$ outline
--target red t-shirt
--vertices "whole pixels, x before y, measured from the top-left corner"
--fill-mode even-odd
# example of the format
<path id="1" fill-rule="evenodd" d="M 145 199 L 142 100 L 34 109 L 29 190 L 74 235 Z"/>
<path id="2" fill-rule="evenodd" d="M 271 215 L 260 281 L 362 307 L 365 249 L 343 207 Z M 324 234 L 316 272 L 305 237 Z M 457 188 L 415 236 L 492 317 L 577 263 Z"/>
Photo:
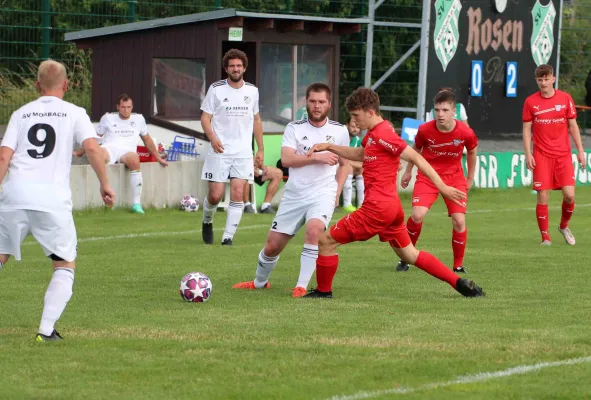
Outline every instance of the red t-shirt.
<path id="1" fill-rule="evenodd" d="M 442 132 L 437 129 L 435 120 L 420 125 L 415 140 L 415 144 L 418 149 L 422 149 L 422 155 L 439 175 L 460 174 L 463 176 L 462 158 L 464 147 L 468 150 L 472 150 L 477 146 L 478 142 L 477 138 L 472 129 L 460 121 L 456 121 L 456 126 L 451 132 Z M 425 177 L 420 170 L 418 175 Z"/>
<path id="2" fill-rule="evenodd" d="M 362 142 L 362 146 L 364 149 L 363 176 L 365 184 L 365 201 L 392 201 L 398 198 L 397 189 L 397 174 L 400 161 L 400 155 L 407 146 L 406 142 L 399 137 L 390 125 L 388 121 L 385 120 L 368 131 Z"/>
<path id="3" fill-rule="evenodd" d="M 544 154 L 551 157 L 558 157 L 571 154 L 571 148 L 568 130 L 568 119 L 576 119 L 577 115 L 575 106 L 571 96 L 567 93 L 556 89 L 554 96 L 547 98 L 542 97 L 541 93 L 537 92 L 526 98 L 523 109 L 522 118 L 522 122 L 532 122 L 532 128 L 534 148 L 534 152 L 539 151 Z"/>

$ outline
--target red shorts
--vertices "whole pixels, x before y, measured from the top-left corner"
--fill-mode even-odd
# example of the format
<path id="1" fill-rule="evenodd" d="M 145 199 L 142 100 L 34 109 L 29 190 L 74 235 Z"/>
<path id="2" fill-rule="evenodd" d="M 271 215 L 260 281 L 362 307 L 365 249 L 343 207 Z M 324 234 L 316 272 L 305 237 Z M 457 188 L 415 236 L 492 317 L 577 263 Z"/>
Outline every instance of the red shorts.
<path id="1" fill-rule="evenodd" d="M 575 186 L 575 179 L 574 168 L 571 154 L 561 156 L 557 158 L 549 157 L 540 152 L 534 152 L 533 156 L 536 164 L 533 173 L 533 189 L 537 191 L 546 190 L 555 190 L 567 186 Z"/>
<path id="2" fill-rule="evenodd" d="M 365 200 L 361 208 L 337 221 L 330 229 L 330 233 L 333 239 L 342 244 L 358 241 L 365 241 L 377 235 L 382 242 L 390 242 L 391 247 L 400 248 L 404 248 L 411 244 L 410 238 L 406 229 L 404 213 L 399 199 L 391 201 L 371 201 Z"/>
<path id="3" fill-rule="evenodd" d="M 416 179 L 412 196 L 412 206 L 420 206 L 430 208 L 438 198 L 439 192 L 433 183 L 426 177 L 421 176 Z M 445 184 L 467 193 L 467 185 L 466 178 L 462 175 L 455 174 L 451 175 L 440 175 Z M 459 205 L 448 199 L 444 199 L 449 215 L 456 213 L 466 213 L 467 205 L 467 198 L 462 201 L 462 205 Z"/>

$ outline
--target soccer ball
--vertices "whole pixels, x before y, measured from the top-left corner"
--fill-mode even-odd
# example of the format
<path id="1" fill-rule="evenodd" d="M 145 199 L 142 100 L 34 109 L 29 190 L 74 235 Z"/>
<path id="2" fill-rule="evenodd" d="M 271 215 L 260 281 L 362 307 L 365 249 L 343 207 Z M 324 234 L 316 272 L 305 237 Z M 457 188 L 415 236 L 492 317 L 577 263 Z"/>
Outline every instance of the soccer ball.
<path id="1" fill-rule="evenodd" d="M 199 206 L 199 200 L 190 195 L 185 195 L 181 201 L 180 204 L 180 209 L 187 212 L 193 212 L 198 210 Z"/>
<path id="2" fill-rule="evenodd" d="M 179 291 L 181 296 L 185 301 L 192 302 L 206 302 L 211 296 L 213 286 L 209 277 L 202 273 L 198 272 L 191 272 L 183 277 L 180 283 L 180 287 Z"/>

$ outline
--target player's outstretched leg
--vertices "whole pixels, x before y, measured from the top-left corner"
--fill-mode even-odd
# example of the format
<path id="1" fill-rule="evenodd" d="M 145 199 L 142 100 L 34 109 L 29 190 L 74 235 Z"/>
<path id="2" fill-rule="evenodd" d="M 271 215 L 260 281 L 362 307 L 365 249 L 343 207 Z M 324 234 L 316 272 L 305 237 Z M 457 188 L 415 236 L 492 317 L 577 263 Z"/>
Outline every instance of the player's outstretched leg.
<path id="1" fill-rule="evenodd" d="M 398 243 L 393 241 L 390 244 L 395 252 L 403 259 L 409 263 L 412 264 L 438 279 L 446 282 L 461 294 L 466 297 L 475 297 L 484 296 L 485 292 L 477 285 L 472 281 L 461 278 L 444 265 L 441 261 L 431 254 L 425 251 L 420 251 L 411 244 L 403 248 L 397 248 Z"/>
<path id="2" fill-rule="evenodd" d="M 407 231 L 410 237 L 413 246 L 415 247 L 421 232 L 424 217 L 428 209 L 421 206 L 419 210 L 418 207 L 413 207 L 413 214 L 416 214 L 415 219 L 419 222 L 415 222 L 412 215 L 408 218 L 406 226 Z M 409 270 L 409 264 L 404 261 L 400 259 L 396 267 L 396 272 L 405 272 Z"/>
<path id="3" fill-rule="evenodd" d="M 72 295 L 72 288 L 74 280 L 74 262 L 54 261 L 54 272 L 46 293 L 44 303 L 44 308 L 38 333 L 35 340 L 39 342 L 53 341 L 62 339 L 61 335 L 53 328 L 59 319 Z"/>
<path id="4" fill-rule="evenodd" d="M 563 236 L 567 244 L 571 245 L 575 245 L 576 241 L 574 236 L 568 226 L 570 220 L 574 211 L 575 205 L 574 187 L 572 186 L 562 187 L 563 193 L 562 212 L 560 225 L 559 226 L 559 231 Z"/>

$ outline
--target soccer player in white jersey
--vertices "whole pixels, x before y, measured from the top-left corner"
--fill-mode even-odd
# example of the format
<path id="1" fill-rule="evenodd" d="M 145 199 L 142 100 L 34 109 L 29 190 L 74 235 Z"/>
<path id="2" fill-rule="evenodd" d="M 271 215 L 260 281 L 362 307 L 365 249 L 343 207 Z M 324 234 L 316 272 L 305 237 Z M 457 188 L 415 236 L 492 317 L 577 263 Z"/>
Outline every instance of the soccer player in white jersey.
<path id="1" fill-rule="evenodd" d="M 306 98 L 308 117 L 288 124 L 284 132 L 281 151 L 281 161 L 284 167 L 289 167 L 289 178 L 285 186 L 284 194 L 264 247 L 259 254 L 255 280 L 236 284 L 232 288 L 243 289 L 257 289 L 270 287 L 268 280 L 279 259 L 280 254 L 299 229 L 305 224 L 304 245 L 300 260 L 300 273 L 297 284 L 292 293 L 292 297 L 301 297 L 306 294 L 308 284 L 315 270 L 318 253 L 318 237 L 328 227 L 334 211 L 337 189 L 343 185 L 349 170 L 348 161 L 328 152 L 315 153 L 310 159 L 306 155 L 309 149 L 317 143 L 330 143 L 346 147 L 349 143 L 348 131 L 345 126 L 327 118 L 331 105 L 332 91 L 326 84 L 316 83 L 307 88 Z"/>
<path id="2" fill-rule="evenodd" d="M 138 135 L 151 155 L 164 167 L 168 165 L 166 160 L 162 159 L 152 138 L 148 133 L 146 121 L 142 115 L 133 113 L 133 100 L 127 94 L 123 94 L 118 97 L 117 106 L 117 112 L 107 113 L 102 117 L 97 127 L 97 134 L 102 137 L 101 148 L 103 152 L 104 162 L 108 164 L 123 163 L 130 171 L 130 184 L 132 191 L 132 213 L 145 214 L 141 204 L 142 180 L 139 156 L 137 152 L 137 141 Z M 84 148 L 74 152 L 76 156 L 84 155 Z"/>
<path id="3" fill-rule="evenodd" d="M 223 65 L 229 78 L 213 83 L 209 88 L 201 108 L 202 112 L 201 121 L 203 129 L 211 144 L 202 170 L 202 179 L 209 181 L 208 194 L 203 203 L 203 213 L 202 236 L 205 244 L 212 244 L 214 240 L 213 231 L 213 219 L 219 203 L 224 194 L 226 181 L 230 179 L 230 199 L 225 228 L 222 238 L 222 245 L 232 245 L 233 238 L 242 217 L 244 205 L 243 200 L 244 183 L 254 178 L 254 166 L 262 169 L 264 152 L 262 123 L 259 113 L 259 91 L 255 86 L 242 80 L 248 64 L 246 53 L 236 49 L 231 49 L 223 56 Z M 253 163 L 252 144 L 253 132 L 258 148 Z"/>
<path id="4" fill-rule="evenodd" d="M 41 342 L 63 339 L 54 328 L 72 294 L 77 246 L 77 236 L 72 214 L 70 179 L 73 146 L 76 141 L 85 148 L 91 166 L 99 179 L 101 196 L 107 206 L 113 206 L 115 194 L 110 185 L 94 128 L 84 109 L 62 100 L 67 88 L 66 69 L 62 64 L 49 59 L 39 65 L 37 85 L 41 95 L 38 99 L 25 105 L 13 113 L 0 147 L 0 182 L 6 177 L 0 197 L 0 270 L 12 254 L 16 260 L 21 260 L 21 243 L 29 233 L 33 235 L 52 262 L 54 272 L 45 296 L 44 308 L 36 341 Z"/>

